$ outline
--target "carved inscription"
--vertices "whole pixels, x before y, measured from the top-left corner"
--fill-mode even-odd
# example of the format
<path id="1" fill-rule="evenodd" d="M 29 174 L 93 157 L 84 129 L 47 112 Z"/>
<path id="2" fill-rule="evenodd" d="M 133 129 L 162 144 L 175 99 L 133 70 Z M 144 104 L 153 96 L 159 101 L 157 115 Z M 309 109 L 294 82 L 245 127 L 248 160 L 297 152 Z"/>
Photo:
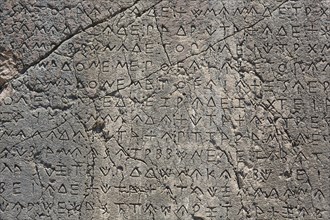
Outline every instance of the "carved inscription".
<path id="1" fill-rule="evenodd" d="M 0 219 L 66 219 L 130 219 L 134 220 L 161 219 L 214 220 L 277 219 L 330 219 L 330 198 L 330 77 L 330 2 L 326 0 L 278 0 L 274 1 L 220 0 L 175 0 L 18 1 L 0 3 Z"/>

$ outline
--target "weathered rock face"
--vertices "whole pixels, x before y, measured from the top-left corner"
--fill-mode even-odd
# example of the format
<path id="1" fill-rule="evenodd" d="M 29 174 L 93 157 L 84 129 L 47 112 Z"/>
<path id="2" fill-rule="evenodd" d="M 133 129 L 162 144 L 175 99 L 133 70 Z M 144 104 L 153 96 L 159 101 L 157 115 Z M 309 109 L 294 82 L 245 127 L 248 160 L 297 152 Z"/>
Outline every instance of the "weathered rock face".
<path id="1" fill-rule="evenodd" d="M 158 1 L 154 0 L 34 1 L 3 1 L 0 5 L 0 197 L 0 220 L 25 219 L 131 219 L 138 220 L 157 219 L 223 220 L 256 219 L 330 219 L 330 155 L 329 150 L 330 96 L 330 55 L 329 0 L 267 0 L 263 1 L 231 0 Z"/>

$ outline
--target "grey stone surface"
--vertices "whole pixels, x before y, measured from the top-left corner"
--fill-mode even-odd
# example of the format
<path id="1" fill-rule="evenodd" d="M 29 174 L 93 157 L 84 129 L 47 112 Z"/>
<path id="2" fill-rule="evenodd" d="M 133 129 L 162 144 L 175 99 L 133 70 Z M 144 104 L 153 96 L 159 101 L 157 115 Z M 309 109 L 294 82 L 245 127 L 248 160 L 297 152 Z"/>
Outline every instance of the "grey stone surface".
<path id="1" fill-rule="evenodd" d="M 297 219 L 330 219 L 330 155 L 329 150 L 330 96 L 330 69 L 329 56 L 330 18 L 330 0 L 189 0 L 95 0 L 91 1 L 73 0 L 2 0 L 0 6 L 0 220 L 63 219 L 67 220 L 82 219 L 186 220 Z"/>

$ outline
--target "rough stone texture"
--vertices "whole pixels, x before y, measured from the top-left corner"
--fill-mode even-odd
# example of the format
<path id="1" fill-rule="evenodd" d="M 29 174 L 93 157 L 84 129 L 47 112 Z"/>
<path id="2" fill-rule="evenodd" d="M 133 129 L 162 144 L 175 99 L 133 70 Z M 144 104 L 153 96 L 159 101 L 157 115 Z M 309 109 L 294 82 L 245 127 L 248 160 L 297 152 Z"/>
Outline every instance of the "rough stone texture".
<path id="1" fill-rule="evenodd" d="M 0 9 L 0 214 L 0 220 L 61 219 L 130 219 L 139 220 L 156 219 L 223 220 L 258 219 L 330 219 L 330 159 L 329 149 L 330 97 L 329 28 L 330 0 L 220 0 L 135 0 L 95 0 L 91 1 L 33 0 L 1 0 Z"/>

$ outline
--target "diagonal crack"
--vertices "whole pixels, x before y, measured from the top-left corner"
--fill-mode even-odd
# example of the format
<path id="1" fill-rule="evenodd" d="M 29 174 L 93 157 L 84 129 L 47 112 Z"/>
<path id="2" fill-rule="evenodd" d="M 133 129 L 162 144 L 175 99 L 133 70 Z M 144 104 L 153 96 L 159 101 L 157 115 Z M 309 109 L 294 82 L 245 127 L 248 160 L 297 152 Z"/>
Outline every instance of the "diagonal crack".
<path id="1" fill-rule="evenodd" d="M 125 11 L 139 3 L 142 0 L 135 0 L 135 2 L 131 5 L 127 7 L 124 7 L 117 11 L 111 15 L 99 20 L 92 23 L 83 28 L 79 28 L 71 34 L 62 40 L 57 44 L 50 50 L 43 55 L 38 59 L 29 64 L 22 68 L 22 69 L 20 72 L 20 74 L 24 74 L 27 70 L 36 65 L 42 61 L 46 59 L 52 54 L 62 45 L 66 42 L 70 40 L 78 34 L 96 26 L 105 22 L 108 20 L 113 18 L 120 14 L 124 13 Z"/>

